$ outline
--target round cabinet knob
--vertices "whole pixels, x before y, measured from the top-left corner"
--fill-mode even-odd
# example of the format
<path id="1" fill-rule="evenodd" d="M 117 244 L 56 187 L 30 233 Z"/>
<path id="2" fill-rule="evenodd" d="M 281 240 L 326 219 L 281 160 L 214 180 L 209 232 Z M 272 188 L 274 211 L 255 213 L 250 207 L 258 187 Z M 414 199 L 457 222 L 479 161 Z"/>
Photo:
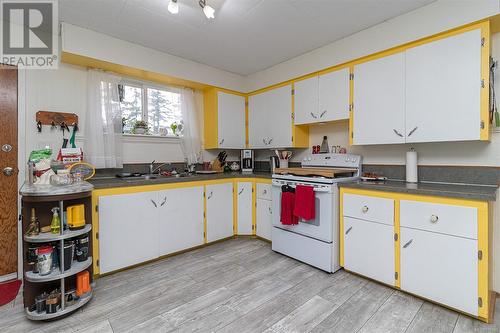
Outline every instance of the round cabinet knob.
<path id="1" fill-rule="evenodd" d="M 363 213 L 367 213 L 369 209 L 368 206 L 367 207 L 366 205 L 362 207 L 362 211 Z"/>
<path id="2" fill-rule="evenodd" d="M 5 167 L 2 171 L 5 176 L 12 176 L 14 173 L 14 168 L 10 167 Z"/>
<path id="3" fill-rule="evenodd" d="M 263 194 L 267 194 L 267 190 L 264 189 L 263 192 Z"/>
<path id="4" fill-rule="evenodd" d="M 435 215 L 431 215 L 430 221 L 433 223 L 437 223 L 439 218 L 437 218 L 439 217 Z"/>

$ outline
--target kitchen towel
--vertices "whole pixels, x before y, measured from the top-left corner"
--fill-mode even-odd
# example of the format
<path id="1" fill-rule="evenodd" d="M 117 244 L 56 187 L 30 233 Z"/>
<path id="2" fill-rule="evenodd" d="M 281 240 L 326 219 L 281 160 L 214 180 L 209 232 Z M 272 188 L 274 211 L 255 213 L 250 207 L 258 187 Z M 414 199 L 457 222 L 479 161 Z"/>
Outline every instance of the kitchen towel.
<path id="1" fill-rule="evenodd" d="M 295 191 L 295 201 L 294 214 L 296 217 L 301 218 L 306 221 L 315 219 L 315 203 L 314 188 L 311 186 L 297 185 Z"/>
<path id="2" fill-rule="evenodd" d="M 418 181 L 418 160 L 417 153 L 412 147 L 406 154 L 406 182 L 413 183 L 417 183 Z"/>
<path id="3" fill-rule="evenodd" d="M 298 224 L 298 219 L 295 215 L 294 217 L 295 194 L 289 191 L 283 191 L 281 195 L 281 216 L 280 220 L 283 225 L 294 225 Z"/>

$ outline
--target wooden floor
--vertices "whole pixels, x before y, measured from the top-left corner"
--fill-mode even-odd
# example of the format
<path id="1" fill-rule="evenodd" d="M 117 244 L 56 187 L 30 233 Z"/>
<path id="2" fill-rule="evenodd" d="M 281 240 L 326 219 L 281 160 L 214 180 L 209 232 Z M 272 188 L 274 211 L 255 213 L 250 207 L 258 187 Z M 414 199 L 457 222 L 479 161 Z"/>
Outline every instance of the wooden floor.
<path id="1" fill-rule="evenodd" d="M 0 332 L 7 332 L 81 332 L 166 332 L 170 331 L 237 332 L 417 332 L 500 332 L 500 302 L 497 303 L 495 324 L 489 325 L 379 284 L 348 273 L 342 270 L 334 274 L 328 274 L 282 255 L 272 252 L 268 243 L 253 239 L 233 239 L 147 265 L 98 279 L 93 299 L 87 306 L 65 319 L 48 323 L 33 322 L 24 318 L 22 302 L 20 296 L 13 303 L 0 307 Z"/>

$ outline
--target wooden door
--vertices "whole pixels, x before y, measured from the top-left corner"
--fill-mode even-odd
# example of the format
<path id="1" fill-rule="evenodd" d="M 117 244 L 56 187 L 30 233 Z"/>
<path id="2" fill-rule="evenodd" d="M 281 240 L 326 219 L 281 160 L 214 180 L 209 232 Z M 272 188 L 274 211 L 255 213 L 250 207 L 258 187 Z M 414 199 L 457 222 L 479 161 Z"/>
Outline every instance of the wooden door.
<path id="1" fill-rule="evenodd" d="M 344 217 L 344 250 L 344 268 L 348 270 L 390 285 L 395 284 L 394 253 L 394 227 L 390 225 L 356 219 L 348 217 Z"/>
<path id="2" fill-rule="evenodd" d="M 319 121 L 319 116 L 318 109 L 319 111 L 318 76 L 316 76 L 311 78 L 299 81 L 294 83 L 294 122 L 296 125 L 312 123 Z"/>
<path id="3" fill-rule="evenodd" d="M 257 199 L 256 218 L 256 235 L 265 239 L 271 240 L 272 226 L 272 201 L 260 199 Z"/>
<path id="4" fill-rule="evenodd" d="M 245 98 L 242 96 L 222 92 L 218 92 L 218 148 L 235 149 L 245 149 Z"/>
<path id="5" fill-rule="evenodd" d="M 253 220 L 252 193 L 252 182 L 238 182 L 237 187 L 237 235 L 252 235 L 253 231 L 252 224 Z"/>
<path id="6" fill-rule="evenodd" d="M 349 119 L 349 97 L 350 91 L 349 72 L 348 67 L 319 76 L 319 108 L 317 121 L 321 122 L 345 119 Z"/>
<path id="7" fill-rule="evenodd" d="M 404 53 L 398 53 L 393 55 L 360 64 L 354 67 L 353 132 L 353 144 L 358 145 L 405 143 L 405 99 Z"/>
<path id="8" fill-rule="evenodd" d="M 106 196 L 100 197 L 99 202 L 99 243 L 100 273 L 105 273 L 141 263 L 158 257 L 158 220 L 160 204 L 158 198 L 158 192 L 142 192 L 140 193 Z"/>
<path id="9" fill-rule="evenodd" d="M 418 230 L 401 226 L 400 236 L 401 252 L 401 272 L 400 277 L 401 289 L 460 310 L 476 316 L 478 315 L 478 253 L 477 240 Z"/>
<path id="10" fill-rule="evenodd" d="M 205 190 L 206 200 L 207 240 L 207 242 L 212 242 L 221 239 L 233 236 L 234 232 L 233 227 L 233 183 L 222 183 L 224 184 L 207 185 Z"/>
<path id="11" fill-rule="evenodd" d="M 481 86 L 481 29 L 467 32 L 406 50 L 406 143 L 423 142 L 475 140 L 480 140 L 481 120 L 480 116 L 481 104 L 480 100 Z"/>
<path id="12" fill-rule="evenodd" d="M 18 147 L 17 140 L 18 134 L 17 130 L 18 126 L 17 99 L 17 69 L 9 66 L 0 65 L 0 277 L 17 272 L 17 237 L 18 231 L 17 227 L 18 205 Z M 4 168 L 12 168 L 12 172 L 7 169 Z"/>
<path id="13" fill-rule="evenodd" d="M 204 244 L 204 224 L 203 217 L 204 213 L 203 200 L 203 186 L 183 188 L 160 191 L 158 195 L 159 215 L 159 230 L 158 234 L 159 240 L 159 255 L 161 256 L 198 246 Z"/>

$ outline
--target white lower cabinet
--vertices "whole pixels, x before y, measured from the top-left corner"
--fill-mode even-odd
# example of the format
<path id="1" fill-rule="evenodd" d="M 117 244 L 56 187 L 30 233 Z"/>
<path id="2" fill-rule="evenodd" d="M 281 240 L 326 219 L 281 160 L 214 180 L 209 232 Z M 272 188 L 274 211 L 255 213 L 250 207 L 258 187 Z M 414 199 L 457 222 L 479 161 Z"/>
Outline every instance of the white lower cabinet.
<path id="1" fill-rule="evenodd" d="M 253 231 L 253 221 L 252 192 L 253 186 L 252 182 L 237 182 L 237 235 L 252 235 Z"/>
<path id="2" fill-rule="evenodd" d="M 272 201 L 270 200 L 261 199 L 257 198 L 256 203 L 256 235 L 267 240 L 271 240 L 272 222 Z"/>
<path id="3" fill-rule="evenodd" d="M 478 315 L 478 249 L 476 240 L 402 227 L 401 228 L 401 289 L 474 315 Z"/>
<path id="4" fill-rule="evenodd" d="M 101 274 L 109 272 L 150 260 L 158 257 L 158 242 L 156 241 L 158 233 L 158 192 L 143 192 L 141 193 L 105 196 L 99 198 L 99 266 Z"/>
<path id="5" fill-rule="evenodd" d="M 395 280 L 394 259 L 394 226 L 347 217 L 344 217 L 344 267 L 348 270 L 374 279 L 393 286 Z"/>
<path id="6" fill-rule="evenodd" d="M 207 185 L 205 189 L 206 201 L 207 242 L 210 242 L 233 236 L 234 232 L 233 227 L 233 182 L 223 183 L 224 184 Z"/>
<path id="7" fill-rule="evenodd" d="M 159 256 L 165 255 L 197 246 L 204 244 L 204 226 L 203 185 L 197 187 L 183 188 L 166 190 L 158 192 L 159 227 L 157 236 L 159 240 Z"/>

